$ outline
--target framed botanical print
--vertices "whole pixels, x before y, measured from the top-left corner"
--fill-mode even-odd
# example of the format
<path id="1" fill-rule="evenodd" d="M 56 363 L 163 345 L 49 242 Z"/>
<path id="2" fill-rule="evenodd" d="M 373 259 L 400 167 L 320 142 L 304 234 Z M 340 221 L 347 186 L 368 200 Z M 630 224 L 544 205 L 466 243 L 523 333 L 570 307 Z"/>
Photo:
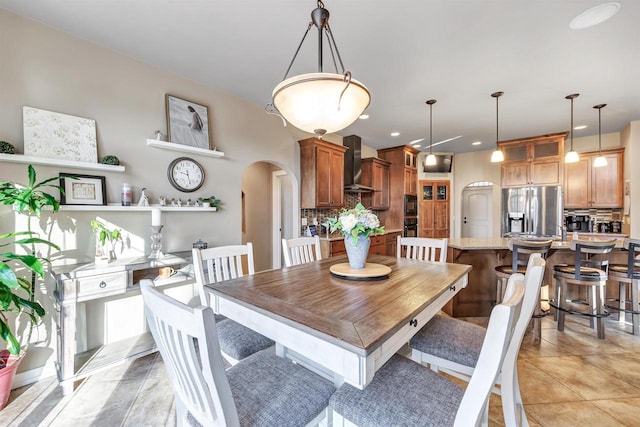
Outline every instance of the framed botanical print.
<path id="1" fill-rule="evenodd" d="M 211 128 L 208 107 L 195 102 L 189 101 L 172 95 L 166 94 L 167 129 L 168 139 L 170 142 L 204 149 L 211 149 Z"/>

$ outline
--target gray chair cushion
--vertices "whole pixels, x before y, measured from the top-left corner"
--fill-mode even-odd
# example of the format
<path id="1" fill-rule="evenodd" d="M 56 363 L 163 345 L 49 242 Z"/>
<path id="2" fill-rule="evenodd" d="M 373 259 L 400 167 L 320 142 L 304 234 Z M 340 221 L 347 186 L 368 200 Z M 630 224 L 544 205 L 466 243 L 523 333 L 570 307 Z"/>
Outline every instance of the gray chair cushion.
<path id="1" fill-rule="evenodd" d="M 588 267 L 580 267 L 580 275 L 576 277 L 576 269 L 574 265 L 555 265 L 554 268 L 554 277 L 563 277 L 563 278 L 589 281 L 602 281 L 607 279 L 607 273 L 602 270 L 596 268 Z"/>
<path id="2" fill-rule="evenodd" d="M 243 359 L 257 352 L 273 345 L 273 341 L 242 325 L 229 319 L 226 319 L 216 324 L 221 351 L 237 360 Z"/>
<path id="3" fill-rule="evenodd" d="M 453 426 L 457 410 L 463 397 L 464 391 L 461 387 L 442 376 L 402 356 L 394 355 L 381 369 L 376 372 L 372 382 L 362 391 L 348 384 L 342 385 L 330 399 L 330 406 L 345 418 L 361 427 L 398 426 L 413 426 L 417 427 L 434 426 Z"/>
<path id="4" fill-rule="evenodd" d="M 328 406 L 329 398 L 335 390 L 333 384 L 314 373 L 290 361 L 279 357 L 267 351 L 262 351 L 243 360 L 228 370 L 227 374 L 238 413 L 241 426 L 262 426 L 297 427 L 306 425 Z"/>
<path id="5" fill-rule="evenodd" d="M 411 348 L 428 354 L 455 362 L 470 367 L 475 367 L 477 362 L 486 332 L 485 328 L 465 321 L 440 315 L 436 315 L 415 335 L 411 339 L 409 344 Z"/>
<path id="6" fill-rule="evenodd" d="M 216 323 L 218 323 L 222 321 L 228 319 L 224 316 L 219 314 L 214 314 L 214 316 Z"/>
<path id="7" fill-rule="evenodd" d="M 609 275 L 618 277 L 623 276 L 629 277 L 629 272 L 628 265 L 624 264 L 610 264 L 609 267 Z M 640 270 L 634 268 L 632 275 L 634 279 L 640 278 Z"/>

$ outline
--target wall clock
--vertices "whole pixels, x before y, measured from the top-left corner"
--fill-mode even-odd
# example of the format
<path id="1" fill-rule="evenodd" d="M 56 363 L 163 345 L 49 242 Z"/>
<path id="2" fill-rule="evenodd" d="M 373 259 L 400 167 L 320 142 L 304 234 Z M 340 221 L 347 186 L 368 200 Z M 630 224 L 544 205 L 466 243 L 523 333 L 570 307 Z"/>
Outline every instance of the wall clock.
<path id="1" fill-rule="evenodd" d="M 180 157 L 171 162 L 168 167 L 167 174 L 169 181 L 173 187 L 182 192 L 192 192 L 197 190 L 204 184 L 205 174 L 203 167 L 196 161 L 187 157 Z"/>

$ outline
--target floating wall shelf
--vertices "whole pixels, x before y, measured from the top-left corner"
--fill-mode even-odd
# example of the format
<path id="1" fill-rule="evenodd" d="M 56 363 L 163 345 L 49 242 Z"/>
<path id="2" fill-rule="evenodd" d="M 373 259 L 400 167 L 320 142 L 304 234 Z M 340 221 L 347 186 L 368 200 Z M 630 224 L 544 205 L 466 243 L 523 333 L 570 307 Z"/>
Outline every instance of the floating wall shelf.
<path id="1" fill-rule="evenodd" d="M 195 154 L 199 154 L 204 156 L 215 157 L 224 157 L 224 152 L 213 150 L 206 149 L 195 147 L 153 139 L 147 139 L 147 146 L 164 149 Z"/>
<path id="2" fill-rule="evenodd" d="M 0 154 L 0 162 L 22 163 L 35 165 L 54 166 L 77 169 L 92 170 L 115 172 L 125 172 L 125 166 L 119 165 L 109 165 L 98 163 L 91 163 L 68 160 L 54 159 L 16 154 Z"/>
<path id="3" fill-rule="evenodd" d="M 158 205 L 142 206 L 132 205 L 134 206 L 124 206 L 117 204 L 110 204 L 108 205 L 60 205 L 60 211 L 125 211 L 129 212 L 136 211 L 150 211 L 155 208 L 159 208 L 161 211 L 180 212 L 193 212 L 197 211 L 202 212 L 214 212 L 218 209 L 214 207 L 186 207 L 162 206 Z"/>

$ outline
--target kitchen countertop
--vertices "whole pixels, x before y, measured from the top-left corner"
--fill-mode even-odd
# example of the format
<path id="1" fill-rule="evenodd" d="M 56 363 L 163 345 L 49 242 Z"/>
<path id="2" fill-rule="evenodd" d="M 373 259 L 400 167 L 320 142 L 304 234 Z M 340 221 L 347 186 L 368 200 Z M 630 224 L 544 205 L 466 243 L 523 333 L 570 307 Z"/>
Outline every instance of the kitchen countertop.
<path id="1" fill-rule="evenodd" d="M 508 250 L 508 244 L 509 238 L 451 238 L 448 243 L 449 247 L 461 250 Z M 616 248 L 623 248 L 624 237 L 614 236 L 607 234 L 585 233 L 580 235 L 581 240 L 608 240 L 606 237 L 616 238 Z M 554 241 L 552 245 L 552 249 L 570 249 L 571 236 L 567 241 Z"/>
<path id="2" fill-rule="evenodd" d="M 329 241 L 331 241 L 344 240 L 344 236 L 338 232 L 333 232 L 335 233 L 331 233 L 329 236 L 323 235 L 319 235 L 320 240 Z M 397 232 L 401 232 L 404 230 L 400 229 L 390 229 L 385 231 L 384 235 Z"/>

